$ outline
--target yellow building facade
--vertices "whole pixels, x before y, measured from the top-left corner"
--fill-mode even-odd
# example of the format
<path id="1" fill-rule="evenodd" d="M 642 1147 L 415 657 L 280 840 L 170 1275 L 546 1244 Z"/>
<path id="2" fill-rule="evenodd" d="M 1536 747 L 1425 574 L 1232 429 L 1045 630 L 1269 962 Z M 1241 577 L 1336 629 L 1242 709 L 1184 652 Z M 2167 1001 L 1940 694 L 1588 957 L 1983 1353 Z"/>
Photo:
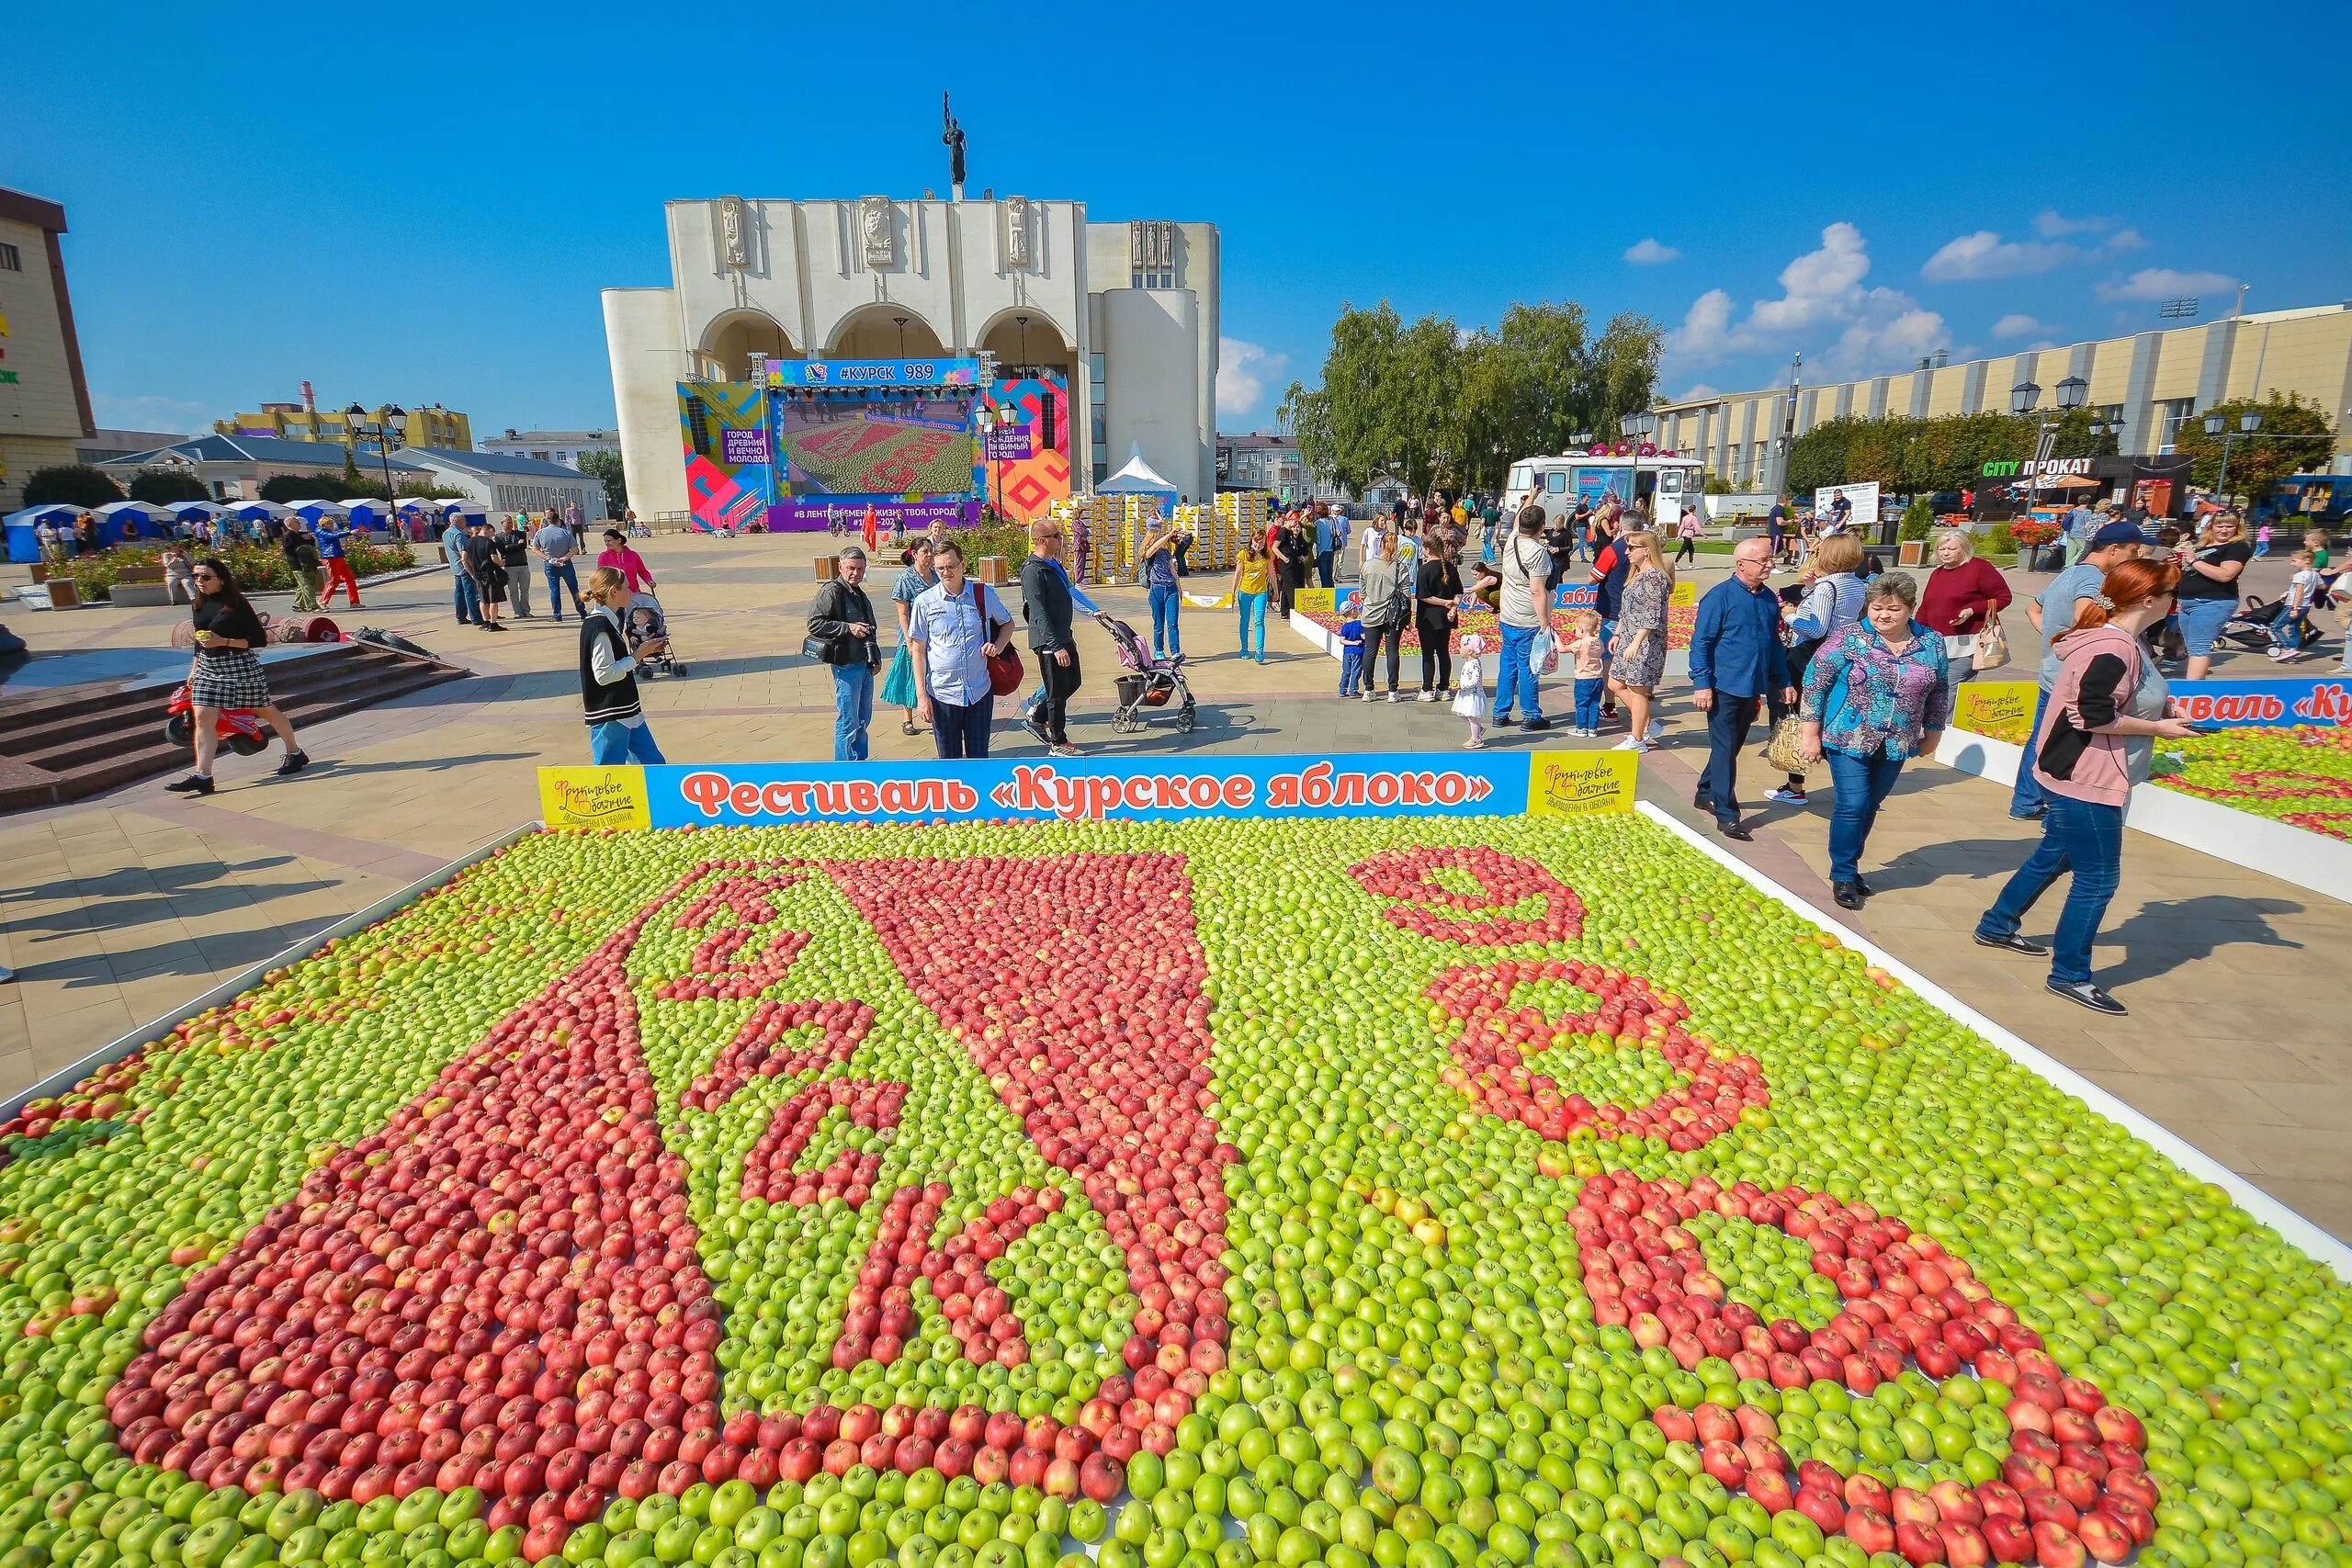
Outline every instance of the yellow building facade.
<path id="1" fill-rule="evenodd" d="M 254 412 L 243 412 L 213 423 L 215 432 L 224 434 L 274 435 L 297 440 L 336 443 L 349 448 L 375 449 L 372 436 L 362 443 L 350 433 L 352 422 L 342 409 L 311 408 L 300 402 L 269 402 Z M 404 410 L 402 418 L 393 423 L 401 434 L 394 446 L 472 450 L 473 444 L 469 415 L 436 405 Z M 382 425 L 387 405 L 379 405 L 356 423 L 363 428 Z"/>
<path id="2" fill-rule="evenodd" d="M 2195 325 L 1922 367 L 1902 374 L 1798 387 L 1790 432 L 1791 391 L 1786 386 L 1658 404 L 1660 446 L 1697 456 L 1737 491 L 1775 491 L 1781 486 L 1780 439 L 1839 417 L 1930 417 L 2010 410 L 2012 389 L 2028 381 L 2042 387 L 2041 409 L 2053 408 L 2059 381 L 2077 376 L 2088 384 L 2085 405 L 2125 427 L 2118 449 L 2130 455 L 2167 452 L 2179 425 L 2220 402 L 2292 396 L 2324 412 L 2336 430 L 2336 452 L 2352 453 L 2346 412 L 2352 407 L 2352 304 L 2253 313 Z"/>
<path id="3" fill-rule="evenodd" d="M 0 514 L 20 507 L 26 478 L 40 468 L 77 463 L 76 444 L 95 434 L 95 425 L 65 279 L 60 238 L 67 231 L 64 211 L 58 204 L 15 190 L 0 188 Z"/>

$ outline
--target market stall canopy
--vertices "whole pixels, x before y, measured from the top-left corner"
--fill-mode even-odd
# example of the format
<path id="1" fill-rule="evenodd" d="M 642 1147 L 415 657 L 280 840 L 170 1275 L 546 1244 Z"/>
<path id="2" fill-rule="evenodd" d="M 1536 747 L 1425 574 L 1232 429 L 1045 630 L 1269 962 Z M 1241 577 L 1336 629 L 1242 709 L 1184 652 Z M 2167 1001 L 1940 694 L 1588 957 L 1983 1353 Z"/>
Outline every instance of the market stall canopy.
<path id="1" fill-rule="evenodd" d="M 127 524 L 135 524 L 141 521 L 160 522 L 171 515 L 167 508 L 151 503 L 127 500 L 93 508 L 94 516 L 102 519 L 121 519 Z"/>
<path id="2" fill-rule="evenodd" d="M 362 498 L 351 502 L 345 511 L 351 521 L 361 525 L 370 527 L 390 522 L 394 514 L 394 502 L 374 498 Z"/>
<path id="3" fill-rule="evenodd" d="M 2099 488 L 2097 480 L 2078 475 L 2064 475 L 2037 481 L 2034 487 L 2042 490 L 2059 490 L 2083 488 Z"/>
<path id="4" fill-rule="evenodd" d="M 446 514 L 484 515 L 486 511 L 481 503 L 466 498 L 447 498 L 427 503 Z"/>
<path id="5" fill-rule="evenodd" d="M 351 509 L 334 501 L 320 499 L 301 500 L 290 503 L 290 511 L 310 522 L 316 522 L 321 516 L 349 517 Z"/>
<path id="6" fill-rule="evenodd" d="M 1179 494 L 1177 488 L 1153 469 L 1143 457 L 1138 443 L 1131 447 L 1131 457 L 1124 467 L 1094 489 L 1096 494 L 1145 494 L 1164 496 L 1172 502 Z"/>
<path id="7" fill-rule="evenodd" d="M 71 523 L 78 517 L 80 508 L 58 503 L 52 503 L 26 508 L 8 514 L 0 521 L 12 527 L 20 525 L 30 528 L 45 519 L 55 525 Z"/>
<path id="8" fill-rule="evenodd" d="M 393 503 L 398 511 L 404 513 L 424 513 L 438 510 L 438 502 L 433 499 L 417 497 L 397 498 Z"/>
<path id="9" fill-rule="evenodd" d="M 44 520 L 60 528 L 69 526 L 79 516 L 79 509 L 59 503 L 27 508 L 6 515 L 0 523 L 5 525 L 6 558 L 11 563 L 27 564 L 41 560 L 36 527 Z"/>
<path id="10" fill-rule="evenodd" d="M 183 501 L 167 504 L 167 509 L 175 518 L 186 519 L 200 518 L 208 519 L 220 514 L 223 509 L 215 503 L 202 501 Z"/>
<path id="11" fill-rule="evenodd" d="M 264 500 L 239 502 L 230 508 L 232 513 L 243 520 L 257 521 L 293 515 L 292 509 L 280 503 Z"/>

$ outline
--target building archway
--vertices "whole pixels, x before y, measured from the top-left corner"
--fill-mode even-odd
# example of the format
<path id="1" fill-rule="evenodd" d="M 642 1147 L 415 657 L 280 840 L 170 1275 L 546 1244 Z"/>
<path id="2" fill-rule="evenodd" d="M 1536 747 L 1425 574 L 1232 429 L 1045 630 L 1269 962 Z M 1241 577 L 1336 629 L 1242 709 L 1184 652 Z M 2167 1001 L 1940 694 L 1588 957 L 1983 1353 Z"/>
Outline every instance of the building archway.
<path id="1" fill-rule="evenodd" d="M 949 357 L 942 339 L 930 323 L 910 307 L 884 301 L 855 310 L 834 328 L 827 357 L 852 359 L 933 359 Z"/>
<path id="2" fill-rule="evenodd" d="M 989 323 L 978 341 L 980 353 L 993 355 L 999 378 L 1016 378 L 1046 371 L 1063 376 L 1066 385 L 1076 385 L 1076 348 L 1051 317 L 1040 310 L 1017 307 L 1002 311 Z"/>
<path id="3" fill-rule="evenodd" d="M 799 359 L 805 356 L 780 323 L 763 311 L 752 308 L 729 311 L 713 320 L 704 333 L 700 353 L 703 367 L 709 378 L 723 381 L 741 381 L 749 378 L 751 355 L 763 354 L 768 360 Z"/>

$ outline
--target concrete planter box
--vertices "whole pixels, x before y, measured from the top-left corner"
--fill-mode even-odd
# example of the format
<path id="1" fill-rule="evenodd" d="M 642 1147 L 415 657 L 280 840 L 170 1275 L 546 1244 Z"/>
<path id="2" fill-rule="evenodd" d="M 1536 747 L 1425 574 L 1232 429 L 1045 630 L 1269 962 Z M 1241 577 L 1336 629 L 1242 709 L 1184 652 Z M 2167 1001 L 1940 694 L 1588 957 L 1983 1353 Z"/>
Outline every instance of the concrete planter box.
<path id="1" fill-rule="evenodd" d="M 816 579 L 820 581 L 831 581 L 836 577 L 837 558 L 820 556 L 815 558 L 814 566 Z"/>
<path id="2" fill-rule="evenodd" d="M 1909 540 L 1899 542 L 1897 562 L 1902 567 L 1917 567 L 1925 564 L 1928 551 L 1928 540 Z"/>

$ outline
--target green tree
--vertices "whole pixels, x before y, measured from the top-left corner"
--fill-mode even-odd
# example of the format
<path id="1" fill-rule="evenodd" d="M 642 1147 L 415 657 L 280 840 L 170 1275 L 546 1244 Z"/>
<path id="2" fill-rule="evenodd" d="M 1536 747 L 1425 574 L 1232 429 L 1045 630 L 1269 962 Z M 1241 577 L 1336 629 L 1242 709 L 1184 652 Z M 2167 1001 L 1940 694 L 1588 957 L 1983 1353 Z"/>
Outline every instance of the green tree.
<path id="1" fill-rule="evenodd" d="M 146 468 L 139 471 L 133 478 L 130 487 L 130 499 L 158 505 L 185 501 L 208 501 L 211 496 L 202 481 L 182 470 L 167 468 Z"/>
<path id="2" fill-rule="evenodd" d="M 2260 501 L 2289 475 L 2324 468 L 2332 454 L 2335 439 L 2326 415 L 2316 406 L 2302 403 L 2295 393 L 2281 399 L 2274 392 L 2267 400 L 2233 400 L 2218 404 L 2207 412 L 2222 416 L 2224 432 L 2234 433 L 2228 445 L 2228 485 L 2230 491 Z M 2191 457 L 2191 482 L 2211 490 L 2222 482 L 2222 435 L 2206 434 L 2202 415 L 2182 423 L 2175 437 L 2175 450 Z M 2251 438 L 2239 430 L 2241 417 L 2249 412 L 2261 415 L 2260 430 Z"/>
<path id="3" fill-rule="evenodd" d="M 603 489 L 608 515 L 616 518 L 623 516 L 628 507 L 624 460 L 618 452 L 587 452 L 580 455 L 579 465 L 581 471 L 599 479 Z"/>
<path id="4" fill-rule="evenodd" d="M 1613 316 L 1587 359 L 1585 378 L 1586 417 L 1580 427 L 1613 438 L 1623 416 L 1647 409 L 1653 400 L 1657 372 L 1663 342 L 1663 330 L 1648 318 L 1630 313 Z"/>
<path id="5" fill-rule="evenodd" d="M 91 508 L 127 499 L 111 476 L 95 466 L 78 464 L 51 466 L 33 470 L 25 479 L 24 503 L 27 507 L 55 504 Z"/>

